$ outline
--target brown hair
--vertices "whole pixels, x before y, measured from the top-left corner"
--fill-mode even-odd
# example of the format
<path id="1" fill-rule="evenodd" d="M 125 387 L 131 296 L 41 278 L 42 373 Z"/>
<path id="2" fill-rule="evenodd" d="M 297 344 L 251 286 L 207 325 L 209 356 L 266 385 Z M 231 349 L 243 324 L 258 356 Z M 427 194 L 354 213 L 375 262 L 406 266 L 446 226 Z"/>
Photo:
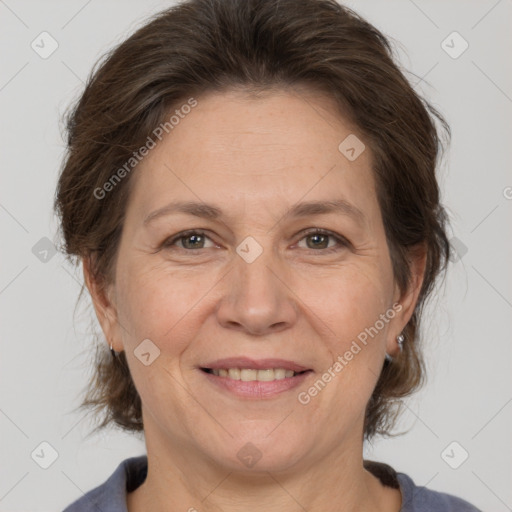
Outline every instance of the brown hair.
<path id="1" fill-rule="evenodd" d="M 200 97 L 201 93 L 240 87 L 250 92 L 283 89 L 298 85 L 325 92 L 334 99 L 347 120 L 358 127 L 372 153 L 377 192 L 396 281 L 404 291 L 410 279 L 409 250 L 421 243 L 427 248 L 425 277 L 415 310 L 404 331 L 404 351 L 392 362 L 386 361 L 366 411 L 364 435 L 367 439 L 378 433 L 390 435 L 401 399 L 423 384 L 424 365 L 419 348 L 419 323 L 422 309 L 441 270 L 445 270 L 451 252 L 445 229 L 447 218 L 440 201 L 435 172 L 443 145 L 434 124 L 437 118 L 449 141 L 450 127 L 435 108 L 415 92 L 394 61 L 393 48 L 385 36 L 351 10 L 331 0 L 188 0 L 160 13 L 112 51 L 91 72 L 84 91 L 67 118 L 68 148 L 56 191 L 55 208 L 60 218 L 66 255 L 90 261 L 92 276 L 101 287 L 112 283 L 118 247 L 132 179 L 130 173 L 100 200 L 94 195 L 145 142 L 156 127 L 167 120 L 170 110 L 191 96 Z M 95 373 L 82 406 L 106 413 L 99 429 L 112 422 L 127 431 L 143 431 L 141 401 L 131 377 L 123 351 L 112 359 L 104 342 L 97 345 Z"/>

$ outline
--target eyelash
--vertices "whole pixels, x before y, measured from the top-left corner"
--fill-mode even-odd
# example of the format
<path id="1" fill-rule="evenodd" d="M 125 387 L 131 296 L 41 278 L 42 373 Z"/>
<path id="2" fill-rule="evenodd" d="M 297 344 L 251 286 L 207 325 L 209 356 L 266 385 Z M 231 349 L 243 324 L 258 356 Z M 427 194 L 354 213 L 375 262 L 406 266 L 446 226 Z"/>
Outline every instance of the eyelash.
<path id="1" fill-rule="evenodd" d="M 343 237 L 325 229 L 317 228 L 310 228 L 301 232 L 302 238 L 298 241 L 300 241 L 309 236 L 318 235 L 324 235 L 333 238 L 342 248 L 346 248 L 351 245 L 349 241 Z M 200 235 L 210 239 L 204 231 L 199 229 L 195 230 L 188 230 L 181 232 L 174 236 L 170 237 L 163 242 L 161 248 L 170 248 L 179 240 L 187 238 L 193 235 Z M 314 252 L 331 253 L 340 250 L 340 247 L 332 247 L 330 248 L 317 250 L 315 249 L 306 249 Z M 188 249 L 180 247 L 176 247 L 179 249 L 191 253 L 202 250 L 202 248 L 196 249 Z"/>

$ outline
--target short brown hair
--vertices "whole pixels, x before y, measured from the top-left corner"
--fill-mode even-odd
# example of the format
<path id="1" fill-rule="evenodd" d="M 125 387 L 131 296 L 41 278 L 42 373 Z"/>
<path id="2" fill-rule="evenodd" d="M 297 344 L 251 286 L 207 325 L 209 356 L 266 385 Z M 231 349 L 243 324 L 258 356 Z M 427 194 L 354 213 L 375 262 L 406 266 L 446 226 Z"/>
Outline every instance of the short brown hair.
<path id="1" fill-rule="evenodd" d="M 447 218 L 440 201 L 436 172 L 443 146 L 435 125 L 436 118 L 449 141 L 451 134 L 447 122 L 433 106 L 416 93 L 395 62 L 392 45 L 384 35 L 350 9 L 329 0 L 188 0 L 156 15 L 104 58 L 90 74 L 84 91 L 67 118 L 68 146 L 56 193 L 55 208 L 60 220 L 66 255 L 90 261 L 92 274 L 101 287 L 111 283 L 130 189 L 131 174 L 124 178 L 100 201 L 94 194 L 146 141 L 149 134 L 165 120 L 172 108 L 192 96 L 199 97 L 204 92 L 242 88 L 248 91 L 282 89 L 301 84 L 330 95 L 348 120 L 358 127 L 373 157 L 377 193 L 396 281 L 404 291 L 410 280 L 409 250 L 421 243 L 427 250 L 424 280 L 415 310 L 404 331 L 404 351 L 392 362 L 386 361 L 365 413 L 364 437 L 391 433 L 401 399 L 423 384 L 424 365 L 419 346 L 419 324 L 421 311 L 441 271 L 445 269 L 451 252 L 445 229 Z M 143 431 L 141 403 L 123 352 L 112 358 L 104 341 L 97 345 L 95 374 L 82 405 L 105 413 L 100 429 L 111 422 L 128 431 Z"/>

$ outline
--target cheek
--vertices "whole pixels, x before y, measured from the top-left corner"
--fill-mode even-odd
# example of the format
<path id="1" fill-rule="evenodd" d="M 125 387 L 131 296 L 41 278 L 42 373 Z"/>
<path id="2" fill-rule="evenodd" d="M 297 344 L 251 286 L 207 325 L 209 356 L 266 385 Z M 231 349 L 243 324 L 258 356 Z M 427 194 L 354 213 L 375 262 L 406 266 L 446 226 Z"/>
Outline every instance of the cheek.
<path id="1" fill-rule="evenodd" d="M 120 269 L 118 290 L 119 304 L 119 319 L 128 332 L 123 333 L 130 338 L 130 344 L 138 343 L 146 338 L 153 339 L 160 346 L 164 339 L 173 338 L 173 349 L 180 351 L 180 333 L 188 315 L 193 315 L 194 306 L 205 292 L 205 287 L 199 283 L 194 276 L 173 275 L 161 267 L 149 267 L 145 269 L 133 266 Z"/>
<path id="2" fill-rule="evenodd" d="M 348 341 L 356 338 L 359 333 L 374 325 L 381 315 L 385 313 L 391 304 L 393 290 L 392 283 L 387 274 L 378 268 L 354 268 L 344 268 L 339 274 L 339 278 L 332 281 L 326 291 L 317 290 L 318 301 L 317 308 L 319 314 L 329 326 L 334 326 L 333 331 L 338 336 L 340 348 Z"/>
<path id="3" fill-rule="evenodd" d="M 311 399 L 309 405 L 317 418 L 325 417 L 332 421 L 333 428 L 342 431 L 348 421 L 356 421 L 360 418 L 373 391 L 382 367 L 382 346 L 395 311 L 391 307 L 392 294 L 391 281 L 388 274 L 377 268 L 367 268 L 365 272 L 355 267 L 349 270 L 347 267 L 337 280 L 333 280 L 328 292 L 315 306 L 315 313 L 329 329 L 324 340 L 324 368 L 311 388 L 301 390 Z M 315 295 L 318 299 L 321 295 L 318 288 Z"/>
<path id="4" fill-rule="evenodd" d="M 323 381 L 330 381 L 326 386 L 328 390 L 321 392 L 322 397 L 313 407 L 321 407 L 322 403 L 338 403 L 342 410 L 331 410 L 331 414 L 343 425 L 342 416 L 350 411 L 351 418 L 361 415 L 374 388 L 382 367 L 382 355 L 383 347 L 394 312 L 392 308 L 392 280 L 381 268 L 367 268 L 364 273 L 360 268 L 345 269 L 328 293 L 327 309 L 318 307 L 318 314 L 330 328 L 328 336 L 324 339 L 326 352 L 324 379 L 320 376 Z M 322 382 L 318 387 L 322 390 Z"/>

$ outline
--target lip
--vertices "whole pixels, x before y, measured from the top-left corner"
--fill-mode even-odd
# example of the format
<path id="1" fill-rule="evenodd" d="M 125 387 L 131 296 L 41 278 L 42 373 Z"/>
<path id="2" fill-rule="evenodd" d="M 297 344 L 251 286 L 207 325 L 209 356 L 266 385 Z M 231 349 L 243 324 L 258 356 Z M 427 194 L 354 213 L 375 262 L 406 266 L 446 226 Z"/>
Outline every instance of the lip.
<path id="1" fill-rule="evenodd" d="M 287 391 L 289 391 L 301 385 L 309 376 L 313 374 L 312 370 L 306 371 L 291 377 L 280 380 L 268 381 L 250 381 L 246 382 L 239 380 L 232 379 L 228 377 L 222 377 L 200 370 L 199 371 L 213 386 L 222 391 L 240 398 L 251 399 L 262 399 L 273 398 Z M 263 360 L 266 364 L 270 361 L 281 361 L 279 360 Z M 219 366 L 219 368 L 227 368 L 224 366 Z M 228 366 L 228 368 L 232 368 L 236 366 Z M 294 367 L 301 367 L 298 364 Z M 292 364 L 289 360 L 287 364 Z M 262 363 L 261 359 L 258 363 Z M 284 366 L 276 366 L 281 368 Z"/>
<path id="2" fill-rule="evenodd" d="M 200 368 L 217 369 L 227 369 L 231 368 L 250 369 L 272 369 L 280 368 L 297 372 L 312 370 L 293 361 L 273 358 L 261 359 L 256 360 L 245 357 L 234 357 L 221 359 L 201 365 Z"/>

